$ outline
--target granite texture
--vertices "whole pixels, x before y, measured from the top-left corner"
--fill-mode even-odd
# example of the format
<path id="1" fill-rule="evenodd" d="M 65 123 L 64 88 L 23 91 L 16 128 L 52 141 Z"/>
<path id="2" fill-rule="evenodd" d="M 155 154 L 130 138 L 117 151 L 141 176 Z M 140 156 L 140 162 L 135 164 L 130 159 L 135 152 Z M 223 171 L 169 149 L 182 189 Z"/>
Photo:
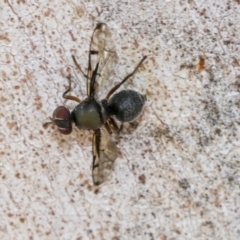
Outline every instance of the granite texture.
<path id="1" fill-rule="evenodd" d="M 203 1 L 115 1 L 97 1 L 55 0 L 49 1 L 5 0 L 0 2 L 0 205 L 0 240 L 52 239 L 67 240 L 74 239 L 99 240 L 198 239 L 240 239 L 240 136 L 239 132 L 240 108 L 240 6 L 239 0 Z M 123 131 L 116 139 L 118 147 L 118 157 L 109 180 L 99 187 L 93 187 L 91 175 L 91 145 L 92 133 L 74 128 L 70 136 L 62 136 L 53 126 L 43 130 L 42 125 L 52 113 L 56 107 L 63 104 L 71 109 L 75 106 L 74 102 L 63 100 L 62 93 L 66 90 L 68 73 L 73 77 L 73 93 L 81 99 L 85 97 L 85 80 L 72 61 L 71 54 L 75 55 L 82 68 L 86 71 L 90 38 L 97 21 L 107 23 L 112 32 L 118 55 L 116 66 L 117 81 L 126 76 L 144 55 L 149 55 L 147 60 L 132 79 L 124 87 L 146 94 L 148 100 L 142 115 L 134 123 L 126 125 Z"/>

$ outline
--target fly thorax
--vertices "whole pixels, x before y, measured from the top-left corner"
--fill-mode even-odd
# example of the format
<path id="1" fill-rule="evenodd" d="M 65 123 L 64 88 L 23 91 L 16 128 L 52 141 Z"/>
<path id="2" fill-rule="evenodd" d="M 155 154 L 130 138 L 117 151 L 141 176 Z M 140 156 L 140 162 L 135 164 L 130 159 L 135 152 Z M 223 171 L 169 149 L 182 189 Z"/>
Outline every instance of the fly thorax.
<path id="1" fill-rule="evenodd" d="M 81 129 L 91 130 L 95 130 L 101 127 L 106 121 L 106 115 L 103 108 L 101 103 L 93 99 L 87 99 L 83 101 L 80 104 L 75 107 L 72 113 L 72 116 L 73 120 L 78 128 Z"/>

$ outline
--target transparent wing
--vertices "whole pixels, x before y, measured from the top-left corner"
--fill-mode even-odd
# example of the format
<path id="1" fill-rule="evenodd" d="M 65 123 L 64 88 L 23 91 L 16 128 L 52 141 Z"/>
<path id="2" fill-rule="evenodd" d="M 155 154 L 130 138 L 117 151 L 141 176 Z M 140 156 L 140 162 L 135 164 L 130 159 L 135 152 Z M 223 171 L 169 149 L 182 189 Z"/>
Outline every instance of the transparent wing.
<path id="1" fill-rule="evenodd" d="M 109 135 L 106 131 L 105 129 L 98 129 L 94 131 L 93 140 L 93 159 L 92 174 L 93 182 L 95 185 L 99 185 L 105 181 L 108 177 L 112 171 L 113 165 L 117 157 L 117 149 L 116 145 L 111 139 Z"/>
<path id="2" fill-rule="evenodd" d="M 87 74 L 89 81 L 88 80 L 87 90 L 88 96 L 94 97 L 98 89 L 102 85 L 102 81 L 108 79 L 110 75 L 114 72 L 114 65 L 117 59 L 117 56 L 114 43 L 112 39 L 112 35 L 109 29 L 106 24 L 102 23 L 98 23 L 94 31 L 91 39 L 89 55 L 88 70 Z"/>

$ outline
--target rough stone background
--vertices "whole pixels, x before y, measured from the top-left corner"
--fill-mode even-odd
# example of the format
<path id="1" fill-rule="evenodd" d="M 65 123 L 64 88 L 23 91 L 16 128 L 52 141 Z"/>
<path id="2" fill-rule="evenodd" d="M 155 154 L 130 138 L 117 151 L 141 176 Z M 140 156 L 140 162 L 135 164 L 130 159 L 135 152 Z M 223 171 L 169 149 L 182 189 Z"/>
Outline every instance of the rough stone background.
<path id="1" fill-rule="evenodd" d="M 115 240 L 136 239 L 240 239 L 240 138 L 239 134 L 240 104 L 240 0 L 200 1 L 188 0 L 109 1 L 43 0 L 5 0 L 0 2 L 0 204 L 0 239 L 107 239 Z M 85 96 L 85 80 L 73 64 L 70 54 L 75 54 L 81 66 L 86 69 L 90 37 L 97 22 L 106 22 L 112 31 L 119 58 L 116 70 L 120 79 L 130 72 L 143 55 L 148 55 L 148 59 L 133 79 L 124 86 L 146 94 L 148 101 L 141 117 L 133 124 L 128 124 L 117 139 L 119 151 L 114 169 L 108 181 L 98 188 L 93 187 L 91 176 L 91 132 L 74 130 L 70 136 L 62 136 L 53 126 L 43 130 L 42 125 L 57 106 L 64 104 L 72 109 L 75 104 L 63 100 L 61 96 L 67 86 L 67 74 L 73 75 L 73 93 L 81 98 Z"/>

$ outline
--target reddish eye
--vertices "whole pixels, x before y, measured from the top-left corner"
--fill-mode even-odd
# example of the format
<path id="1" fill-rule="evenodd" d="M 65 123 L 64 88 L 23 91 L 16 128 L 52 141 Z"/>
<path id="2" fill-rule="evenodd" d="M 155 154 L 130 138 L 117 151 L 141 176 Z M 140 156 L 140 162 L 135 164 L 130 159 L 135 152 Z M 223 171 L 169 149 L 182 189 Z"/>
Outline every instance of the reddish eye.
<path id="1" fill-rule="evenodd" d="M 71 114 L 69 110 L 66 107 L 62 106 L 58 106 L 53 113 L 53 118 L 54 122 L 58 128 L 58 129 L 61 133 L 66 135 L 71 133 L 72 131 L 72 123 Z"/>

